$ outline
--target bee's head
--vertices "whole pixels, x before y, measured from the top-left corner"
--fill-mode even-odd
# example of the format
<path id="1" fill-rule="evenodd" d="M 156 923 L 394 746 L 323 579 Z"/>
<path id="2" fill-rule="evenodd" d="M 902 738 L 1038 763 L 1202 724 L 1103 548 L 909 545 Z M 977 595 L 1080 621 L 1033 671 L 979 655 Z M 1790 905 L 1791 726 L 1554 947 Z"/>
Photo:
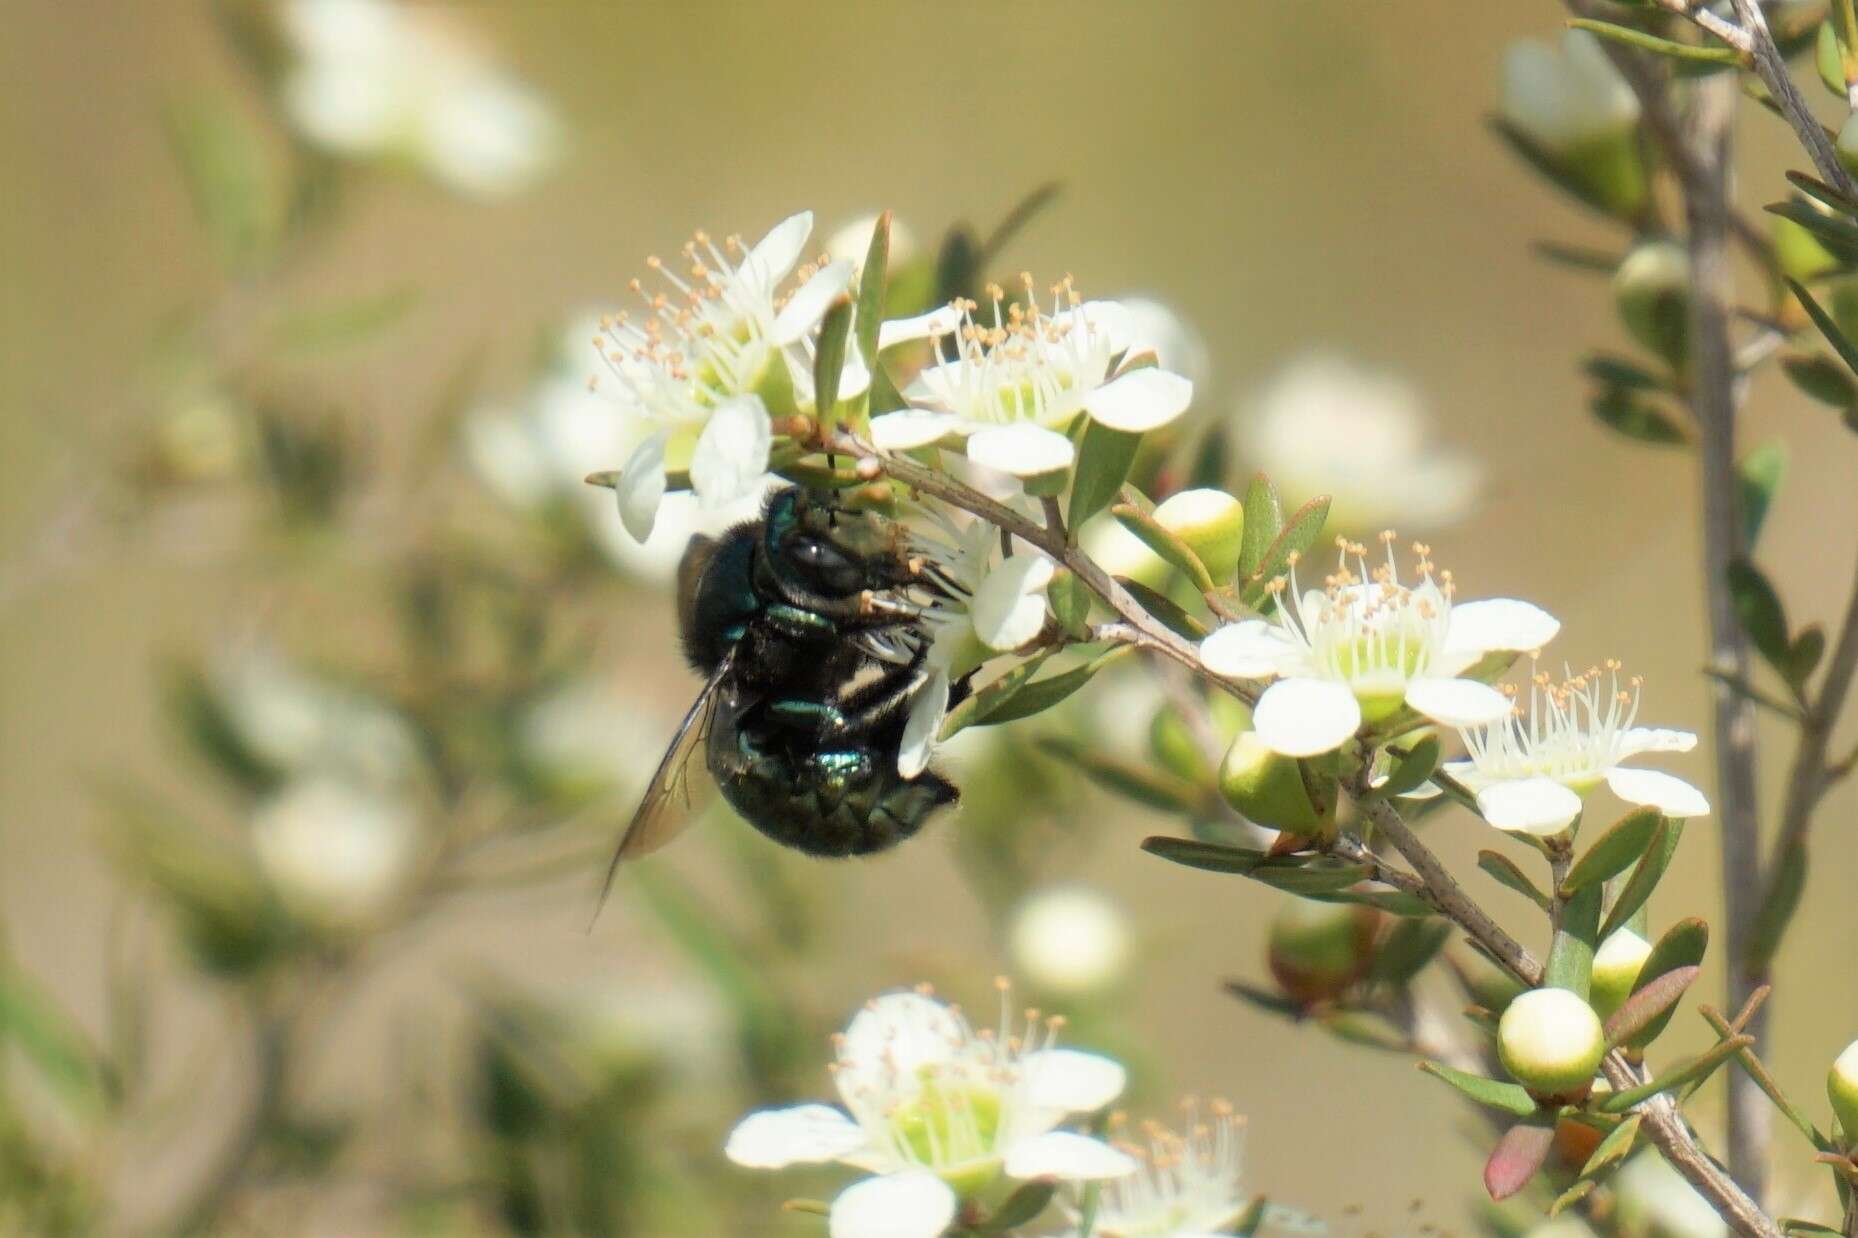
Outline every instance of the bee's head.
<path id="1" fill-rule="evenodd" d="M 834 599 L 847 598 L 863 590 L 889 583 L 872 554 L 879 550 L 869 517 L 848 515 L 831 500 L 796 486 L 779 490 L 770 498 L 764 529 L 764 547 L 769 561 L 783 578 L 807 592 Z"/>

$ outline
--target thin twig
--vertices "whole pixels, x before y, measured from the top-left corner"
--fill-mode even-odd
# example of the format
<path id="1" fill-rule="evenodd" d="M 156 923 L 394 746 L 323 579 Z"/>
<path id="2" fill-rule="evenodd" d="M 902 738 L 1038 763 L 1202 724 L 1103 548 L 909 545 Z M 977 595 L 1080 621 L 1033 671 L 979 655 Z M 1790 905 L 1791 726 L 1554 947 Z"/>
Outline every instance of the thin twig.
<path id="1" fill-rule="evenodd" d="M 1809 106 L 1789 73 L 1785 60 L 1777 48 L 1760 7 L 1754 0 L 1731 0 L 1744 32 L 1749 36 L 1749 46 L 1745 49 L 1752 58 L 1755 71 L 1795 132 L 1823 181 L 1846 196 L 1858 196 L 1858 188 L 1839 160 L 1826 130 L 1811 113 Z M 1697 21 L 1697 11 L 1689 15 Z"/>

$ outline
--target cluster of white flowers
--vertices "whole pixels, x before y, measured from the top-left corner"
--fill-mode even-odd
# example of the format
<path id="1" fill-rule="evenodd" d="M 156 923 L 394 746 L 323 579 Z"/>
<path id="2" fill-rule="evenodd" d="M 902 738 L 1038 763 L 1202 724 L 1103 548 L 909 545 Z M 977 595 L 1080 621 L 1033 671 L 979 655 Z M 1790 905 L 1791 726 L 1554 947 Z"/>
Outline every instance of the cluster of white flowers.
<path id="1" fill-rule="evenodd" d="M 283 85 L 283 103 L 292 121 L 309 142 L 343 158 L 402 159 L 460 193 L 481 197 L 503 196 L 530 184 L 554 159 L 560 138 L 552 114 L 533 94 L 481 55 L 466 35 L 429 8 L 385 0 L 290 0 L 282 10 L 282 27 L 296 60 Z"/>
<path id="2" fill-rule="evenodd" d="M 1141 1123 L 1142 1143 L 1120 1139 L 1123 1115 L 1111 1115 L 1112 1143 L 1139 1162 L 1138 1172 L 1104 1185 L 1092 1232 L 1108 1238 L 1207 1238 L 1230 1231 L 1252 1204 L 1245 1189 L 1243 1151 L 1245 1121 L 1227 1102 L 1215 1099 L 1204 1109 L 1191 1097 L 1182 1103 L 1184 1122 L 1179 1132 L 1153 1121 Z"/>
<path id="3" fill-rule="evenodd" d="M 1098 1139 L 1060 1128 L 1069 1116 L 1096 1113 L 1122 1094 L 1125 1070 L 1109 1058 L 1054 1046 L 1062 1019 L 1029 1011 L 1017 1022 L 1008 1011 L 1008 985 L 1000 981 L 1002 1011 L 999 1027 L 975 1030 L 957 1008 L 935 999 L 927 989 L 886 994 L 871 1001 L 835 1040 L 834 1080 L 844 1108 L 812 1104 L 753 1112 L 731 1132 L 724 1152 L 739 1165 L 760 1170 L 836 1161 L 872 1174 L 840 1192 L 830 1208 L 832 1238 L 935 1238 L 955 1220 L 961 1200 L 1005 1177 L 1085 1181 L 1120 1178 L 1137 1170 L 1136 1158 Z"/>

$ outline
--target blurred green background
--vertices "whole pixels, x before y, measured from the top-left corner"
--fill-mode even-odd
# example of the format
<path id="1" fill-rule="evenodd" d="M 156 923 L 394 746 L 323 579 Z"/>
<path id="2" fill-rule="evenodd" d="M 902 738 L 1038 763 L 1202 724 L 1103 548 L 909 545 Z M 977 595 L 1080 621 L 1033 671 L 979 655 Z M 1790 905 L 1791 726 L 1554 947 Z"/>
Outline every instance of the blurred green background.
<path id="1" fill-rule="evenodd" d="M 239 538 L 242 513 L 207 503 L 69 533 L 62 522 L 112 479 L 159 412 L 151 345 L 188 307 L 239 305 L 201 235 L 163 136 L 163 107 L 205 91 L 253 97 L 201 4 L 9 0 L 0 46 L 0 640 L 0 918 L 15 958 L 93 1029 L 102 1028 L 109 943 L 124 932 L 155 996 L 152 1073 L 201 1102 L 169 1134 L 129 1149 L 112 1191 L 129 1222 L 167 1215 L 226 1140 L 250 1081 L 249 1047 L 226 1027 L 227 992 L 186 969 L 145 900 L 124 899 L 95 787 L 130 774 L 185 806 L 213 802 L 161 705 L 159 665 L 261 627 L 280 644 L 381 663 L 392 624 L 354 584 L 434 515 L 494 502 L 461 478 L 410 495 L 395 485 L 462 358 L 477 355 L 483 403 L 520 397 L 541 327 L 588 305 L 615 304 L 646 253 L 672 249 L 696 225 L 753 235 L 795 209 L 812 208 L 823 229 L 886 206 L 923 238 L 962 218 L 987 226 L 1039 182 L 1061 180 L 1063 197 L 1012 245 L 1008 269 L 1074 273 L 1087 294 L 1144 293 L 1166 300 L 1205 335 L 1214 360 L 1201 411 L 1226 417 L 1287 358 L 1318 344 L 1404 375 L 1424 393 L 1442 440 L 1479 458 L 1487 480 L 1474 517 L 1430 540 L 1468 594 L 1529 597 L 1564 619 L 1557 652 L 1579 665 L 1614 655 L 1648 678 L 1646 721 L 1707 730 L 1693 462 L 1611 437 L 1586 415 L 1577 353 L 1619 341 L 1605 282 L 1541 264 L 1531 240 L 1614 241 L 1517 167 L 1485 127 L 1504 43 L 1558 31 L 1558 5 L 1285 3 L 755 4 L 486 3 L 454 6 L 559 113 L 563 162 L 531 191 L 492 206 L 460 200 L 409 177 L 358 178 L 327 250 L 266 295 L 316 300 L 415 287 L 419 300 L 377 340 L 265 372 L 292 395 L 358 415 L 370 496 L 339 546 Z M 1455 1136 L 1462 1114 L 1405 1061 L 1307 1034 L 1223 996 L 1220 979 L 1263 977 L 1261 935 L 1274 895 L 1153 861 L 1134 849 L 1153 824 L 1119 803 L 1094 798 L 1040 876 L 1094 883 L 1125 906 L 1142 948 L 1124 1017 L 1151 1095 L 1221 1094 L 1250 1116 L 1251 1181 L 1276 1199 L 1333 1218 L 1352 1201 L 1392 1223 L 1413 1198 L 1452 1219 L 1476 1190 L 1477 1149 Z M 629 1001 L 691 983 L 691 967 L 624 878 L 594 931 L 587 933 L 597 861 L 567 882 L 451 904 L 355 987 L 309 1066 L 312 1091 L 333 1106 L 379 1106 L 422 1061 L 441 1079 L 463 1070 L 470 986 L 517 976 L 529 992 Z M 811 961 L 780 976 L 829 1027 L 873 992 L 933 975 L 978 1000 L 1005 960 L 996 931 L 952 858 L 956 819 L 873 861 L 814 866 L 782 860 L 822 913 Z M 1858 499 L 1849 435 L 1778 380 L 1763 376 L 1750 396 L 1746 442 L 1785 437 L 1792 470 L 1764 535 L 1764 562 L 1797 617 L 1833 614 L 1847 585 Z M 1854 790 L 1828 798 L 1806 910 L 1779 970 L 1774 1064 L 1785 1085 L 1816 1103 L 1823 1064 L 1858 1031 L 1851 957 Z M 614 590 L 564 601 L 596 630 L 600 673 L 650 704 L 647 734 L 666 733 L 697 687 L 672 658 L 672 607 L 660 593 Z M 281 1228 L 326 1233 L 379 1218 L 394 1139 L 346 1151 L 336 1190 Z M 1713 827 L 1695 824 L 1653 919 L 1717 911 Z M 1778 197 L 1784 133 L 1752 107 L 1744 117 L 1746 198 Z M 732 1108 L 698 1109 L 688 1173 L 748 1178 L 720 1160 Z M 726 864 L 716 837 L 691 837 L 656 863 L 709 890 Z M 1431 834 L 1467 871 L 1482 827 L 1447 813 Z M 452 1137 L 437 1115 L 402 1134 L 437 1157 Z M 1773 731 L 1763 801 L 1776 799 L 1785 735 Z M 1522 908 L 1474 873 L 1474 890 L 1505 912 Z M 1708 786 L 1703 749 L 1681 771 Z M 800 1191 L 757 1182 L 770 1201 Z"/>

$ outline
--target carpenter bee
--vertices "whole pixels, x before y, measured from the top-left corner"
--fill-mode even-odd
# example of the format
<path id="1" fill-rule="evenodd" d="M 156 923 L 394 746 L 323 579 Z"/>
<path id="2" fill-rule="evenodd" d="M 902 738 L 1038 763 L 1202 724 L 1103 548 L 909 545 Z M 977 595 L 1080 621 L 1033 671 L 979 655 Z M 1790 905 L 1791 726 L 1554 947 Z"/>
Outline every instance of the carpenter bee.
<path id="1" fill-rule="evenodd" d="M 678 568 L 678 617 L 686 659 L 707 681 L 680 725 L 622 838 L 607 872 L 607 889 L 620 863 L 665 845 L 692 815 L 672 810 L 687 763 L 701 745 L 714 780 L 732 807 L 755 828 L 778 843 L 821 857 L 864 855 L 891 847 L 917 832 L 932 812 L 958 798 L 955 786 L 931 769 L 906 779 L 897 767 L 911 697 L 927 681 L 925 608 L 960 591 L 931 557 L 912 549 L 899 525 L 871 514 L 847 511 L 832 495 L 790 485 L 771 493 L 761 518 L 738 525 L 716 539 L 694 536 Z M 953 701 L 966 692 L 966 683 L 955 685 Z"/>

